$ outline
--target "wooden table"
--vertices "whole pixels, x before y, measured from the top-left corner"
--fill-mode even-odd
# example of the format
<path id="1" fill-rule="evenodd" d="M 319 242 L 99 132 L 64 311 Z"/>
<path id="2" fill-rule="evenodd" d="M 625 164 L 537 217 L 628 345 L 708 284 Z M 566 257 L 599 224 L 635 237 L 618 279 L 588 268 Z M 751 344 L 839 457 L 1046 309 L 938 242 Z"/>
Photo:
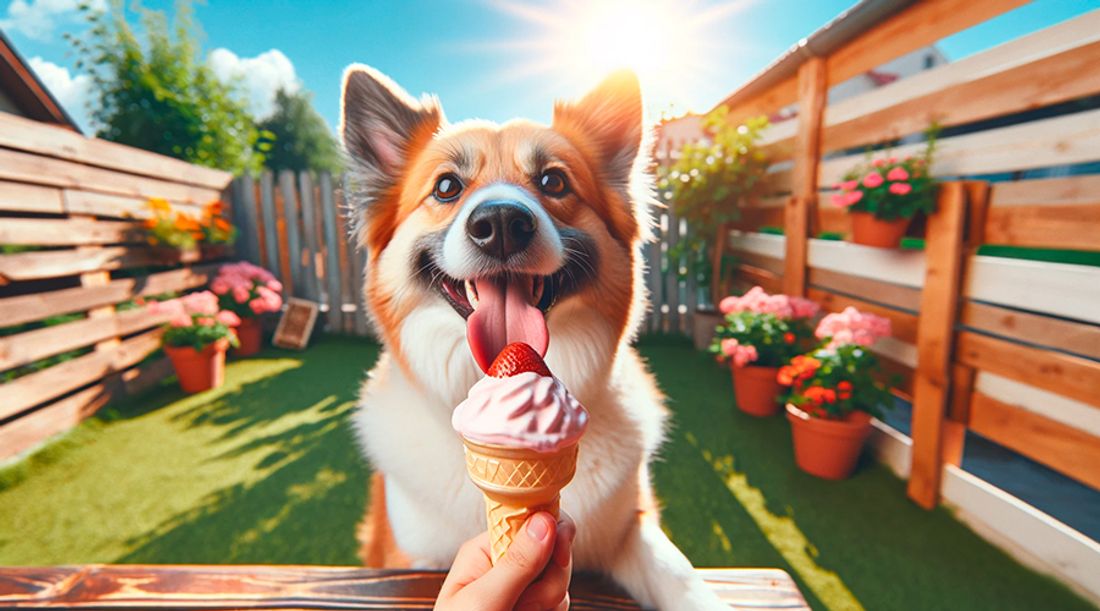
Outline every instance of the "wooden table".
<path id="1" fill-rule="evenodd" d="M 431 609 L 445 574 L 438 572 L 377 570 L 359 568 L 292 566 L 85 565 L 52 567 L 0 567 L 0 608 L 109 609 L 166 608 L 187 610 L 238 609 Z M 700 573 L 734 609 L 761 609 L 810 610 L 788 573 L 777 569 L 700 569 Z M 574 577 L 571 593 L 573 610 L 640 609 L 613 584 L 592 575 L 579 574 Z"/>

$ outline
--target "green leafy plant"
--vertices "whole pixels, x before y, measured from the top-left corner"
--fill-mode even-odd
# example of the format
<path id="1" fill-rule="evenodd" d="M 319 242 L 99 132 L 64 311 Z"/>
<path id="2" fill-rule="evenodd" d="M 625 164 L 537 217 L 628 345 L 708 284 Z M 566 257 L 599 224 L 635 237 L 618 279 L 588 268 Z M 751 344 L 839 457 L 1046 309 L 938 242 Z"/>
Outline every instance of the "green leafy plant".
<path id="1" fill-rule="evenodd" d="M 769 295 L 760 287 L 754 287 L 740 297 L 729 296 L 720 301 L 719 309 L 725 315 L 724 324 L 718 326 L 710 348 L 711 352 L 717 354 L 719 360 L 731 359 L 736 367 L 743 367 L 750 364 L 766 367 L 778 367 L 788 363 L 790 359 L 812 347 L 814 343 L 812 320 L 819 310 L 818 305 L 807 299 L 782 295 Z"/>
<path id="2" fill-rule="evenodd" d="M 842 208 L 847 208 L 849 212 L 867 212 L 882 220 L 910 219 L 919 212 L 932 213 L 935 208 L 935 180 L 930 174 L 938 130 L 932 127 L 927 133 L 927 144 L 922 154 L 916 157 L 908 156 L 900 159 L 892 156 L 872 159 L 870 154 L 865 162 L 848 171 L 841 182 L 834 185 L 837 192 L 830 198 L 833 205 Z"/>
<path id="3" fill-rule="evenodd" d="M 92 122 L 99 137 L 185 160 L 196 164 L 237 172 L 261 167 L 263 157 L 257 142 L 258 132 L 237 87 L 219 80 L 207 63 L 200 57 L 199 26 L 193 21 L 190 3 L 178 1 L 174 20 L 171 25 L 163 12 L 134 7 L 141 15 L 142 42 L 129 22 L 122 0 L 113 0 L 106 11 L 97 11 L 87 4 L 81 6 L 91 24 L 90 30 L 79 37 L 66 36 L 78 53 L 78 68 L 88 70 L 95 90 L 90 106 Z"/>
<path id="4" fill-rule="evenodd" d="M 198 351 L 220 340 L 226 340 L 234 347 L 239 345 L 234 328 L 240 324 L 240 318 L 232 312 L 220 309 L 218 297 L 210 291 L 203 291 L 188 294 L 179 298 L 152 302 L 147 305 L 151 313 L 164 315 L 169 319 L 162 337 L 163 345 L 177 347 L 190 347 Z"/>
<path id="5" fill-rule="evenodd" d="M 739 207 L 745 198 L 754 192 L 763 179 L 768 164 L 766 157 L 756 146 L 762 132 L 768 125 L 767 117 L 755 117 L 738 126 L 728 119 L 728 108 L 723 105 L 703 117 L 702 124 L 710 142 L 687 143 L 681 148 L 679 158 L 669 166 L 659 168 L 658 187 L 679 218 L 686 220 L 688 232 L 669 253 L 671 260 L 685 259 L 687 273 L 695 275 L 700 286 L 712 286 L 712 300 L 718 300 L 715 278 L 721 278 L 722 269 L 713 270 L 719 231 L 740 217 Z M 717 262 L 720 269 L 723 264 L 720 258 Z"/>
<path id="6" fill-rule="evenodd" d="M 324 120 L 313 107 L 310 93 L 303 90 L 291 92 L 281 89 L 276 92 L 273 113 L 258 124 L 263 140 L 269 141 L 270 148 L 266 155 L 265 166 L 272 170 L 315 171 L 339 172 L 343 166 L 338 144 Z"/>

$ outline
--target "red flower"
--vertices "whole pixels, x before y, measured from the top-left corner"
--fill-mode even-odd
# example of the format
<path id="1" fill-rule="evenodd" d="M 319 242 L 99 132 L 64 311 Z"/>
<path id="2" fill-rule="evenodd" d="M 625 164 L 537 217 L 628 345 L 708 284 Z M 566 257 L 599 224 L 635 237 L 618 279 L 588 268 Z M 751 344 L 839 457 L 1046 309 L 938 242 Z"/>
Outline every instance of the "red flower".
<path id="1" fill-rule="evenodd" d="M 839 397 L 841 400 L 845 400 L 851 398 L 852 394 L 852 386 L 851 382 L 845 380 L 838 383 L 837 388 Z"/>
<path id="2" fill-rule="evenodd" d="M 796 338 L 793 332 L 788 332 L 784 334 L 784 339 L 785 343 L 789 344 L 793 344 L 794 343 Z"/>
<path id="3" fill-rule="evenodd" d="M 780 368 L 777 375 L 777 380 L 781 385 L 790 386 L 794 381 L 796 373 L 794 369 L 790 366 L 785 366 Z"/>

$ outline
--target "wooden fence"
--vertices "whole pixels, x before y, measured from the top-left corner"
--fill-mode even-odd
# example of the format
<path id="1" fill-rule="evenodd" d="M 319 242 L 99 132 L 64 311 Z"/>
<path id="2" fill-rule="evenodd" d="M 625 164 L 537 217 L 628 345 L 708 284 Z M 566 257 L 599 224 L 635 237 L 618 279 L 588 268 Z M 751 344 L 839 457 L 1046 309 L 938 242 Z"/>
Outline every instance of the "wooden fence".
<path id="1" fill-rule="evenodd" d="M 0 296 L 0 460 L 19 453 L 81 421 L 111 399 L 157 379 L 171 370 L 164 359 L 147 359 L 159 346 L 160 325 L 165 319 L 133 304 L 136 297 L 197 288 L 205 284 L 214 266 L 199 258 L 184 264 L 167 265 L 145 242 L 139 221 L 150 213 L 145 202 L 152 197 L 168 199 L 173 207 L 197 213 L 201 205 L 220 198 L 231 175 L 115 144 L 86 138 L 70 130 L 0 112 Z"/>
<path id="2" fill-rule="evenodd" d="M 1100 548 L 1063 527 L 1039 529 L 1030 526 L 1036 512 L 991 501 L 996 495 L 958 468 L 967 429 L 1095 489 L 1100 487 L 1100 267 L 989 256 L 976 252 L 984 245 L 1100 252 L 1100 176 L 1087 174 L 1100 159 L 1100 72 L 1100 11 L 1096 10 L 973 56 L 827 106 L 829 87 L 1021 4 L 1010 0 L 970 3 L 933 0 L 913 4 L 824 57 L 811 57 L 793 76 L 751 97 L 734 96 L 730 109 L 735 120 L 797 104 L 798 119 L 773 125 L 763 138 L 772 160 L 767 193 L 754 201 L 730 233 L 728 249 L 739 258 L 739 289 L 758 284 L 769 290 L 811 296 L 833 312 L 851 305 L 892 319 L 896 337 L 875 346 L 890 370 L 905 379 L 900 390 L 913 404 L 911 448 L 906 445 L 901 471 L 909 474 L 908 493 L 920 506 L 933 507 L 946 492 L 967 511 L 983 504 L 986 518 L 1074 582 L 1100 598 Z M 811 237 L 823 231 L 849 233 L 846 213 L 818 203 L 828 201 L 829 187 L 865 155 L 848 151 L 887 145 L 924 130 L 933 120 L 948 130 L 940 142 L 932 172 L 942 179 L 937 211 L 917 233 L 927 239 L 923 250 L 889 251 Z M 895 146 L 895 156 L 917 152 L 923 144 Z M 758 232 L 763 226 L 783 227 L 785 236 Z"/>

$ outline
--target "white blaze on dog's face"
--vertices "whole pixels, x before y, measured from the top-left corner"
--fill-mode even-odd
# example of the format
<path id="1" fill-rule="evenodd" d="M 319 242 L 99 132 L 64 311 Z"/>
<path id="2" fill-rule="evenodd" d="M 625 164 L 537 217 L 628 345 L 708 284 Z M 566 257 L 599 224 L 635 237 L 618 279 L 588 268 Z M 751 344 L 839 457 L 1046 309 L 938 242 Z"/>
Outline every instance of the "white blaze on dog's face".
<path id="1" fill-rule="evenodd" d="M 485 370 L 505 344 L 521 340 L 537 348 L 568 383 L 584 384 L 584 372 L 604 371 L 619 342 L 629 334 L 643 302 L 637 247 L 648 230 L 647 191 L 635 168 L 642 136 L 642 106 L 637 79 L 630 73 L 615 74 L 577 103 L 556 105 L 552 127 L 516 120 L 500 126 L 481 121 L 448 126 L 435 99 L 415 100 L 384 76 L 369 68 L 355 65 L 345 73 L 342 129 L 345 147 L 355 169 L 356 191 L 350 197 L 360 245 L 368 251 L 367 301 L 376 326 L 403 369 L 451 400 L 464 391 L 478 374 L 475 363 Z"/>

